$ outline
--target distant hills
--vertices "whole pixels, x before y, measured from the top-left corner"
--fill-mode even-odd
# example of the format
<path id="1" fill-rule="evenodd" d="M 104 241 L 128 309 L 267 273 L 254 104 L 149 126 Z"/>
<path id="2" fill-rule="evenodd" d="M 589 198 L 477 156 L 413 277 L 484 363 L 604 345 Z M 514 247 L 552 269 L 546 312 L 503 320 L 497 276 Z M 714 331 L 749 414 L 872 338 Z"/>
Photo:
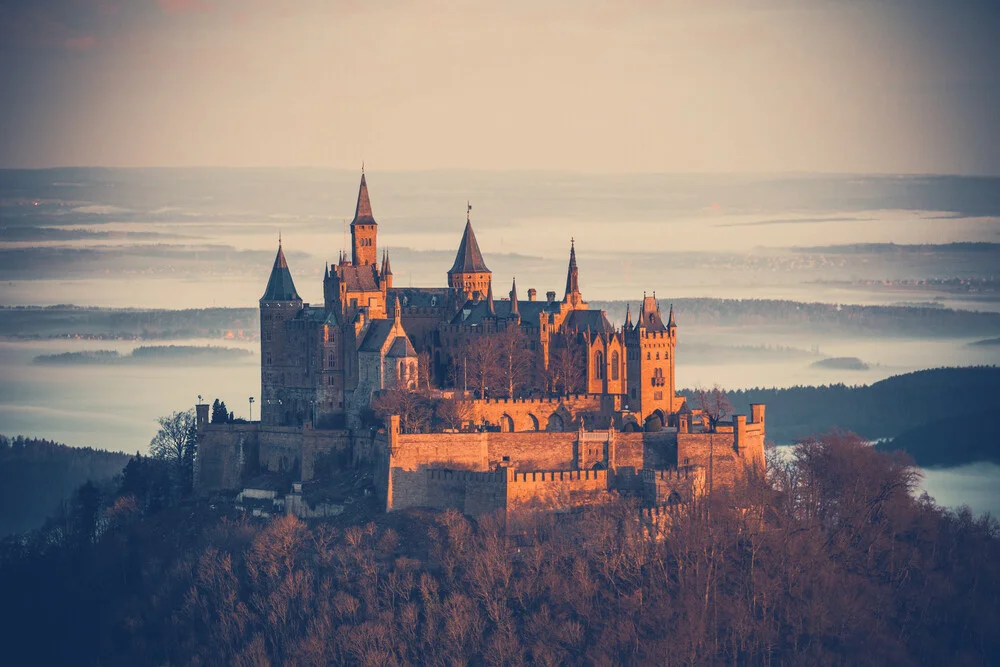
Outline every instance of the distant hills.
<path id="1" fill-rule="evenodd" d="M 209 346 L 167 345 L 169 346 L 141 346 L 136 348 L 129 354 L 123 355 L 113 350 L 97 350 L 40 355 L 33 359 L 33 363 L 48 365 L 112 364 L 174 364 L 188 362 L 195 362 L 199 364 L 228 363 L 244 360 L 254 355 L 249 349 Z"/>
<path id="2" fill-rule="evenodd" d="M 694 298 L 673 300 L 680 326 L 761 327 L 777 326 L 849 335 L 960 338 L 981 337 L 985 339 L 1000 337 L 1000 313 L 957 310 L 927 306 L 870 306 L 796 302 L 787 300 Z M 257 308 L 218 308 L 178 310 L 110 309 L 62 305 L 46 307 L 0 307 L 0 337 L 24 339 L 74 337 L 103 339 L 114 338 L 161 340 L 197 337 L 255 339 L 259 334 L 259 314 Z M 611 321 L 624 322 L 626 301 L 591 301 L 591 308 L 607 309 Z"/>
<path id="3" fill-rule="evenodd" d="M 120 474 L 130 457 L 123 453 L 68 446 L 48 440 L 0 435 L 0 537 L 39 527 L 49 517 L 56 513 L 64 500 L 68 499 L 76 488 L 88 481 L 99 483 L 109 480 Z"/>
<path id="4" fill-rule="evenodd" d="M 748 413 L 750 403 L 767 403 L 767 438 L 778 444 L 789 444 L 804 437 L 837 429 L 852 431 L 871 440 L 881 440 L 880 449 L 905 449 L 921 466 L 949 466 L 981 461 L 1000 462 L 1000 435 L 995 426 L 996 416 L 1000 414 L 1000 367 L 969 367 L 933 369 L 895 376 L 868 386 L 848 386 L 841 384 L 816 387 L 795 387 L 784 389 L 753 389 L 726 392 L 738 414 Z M 686 389 L 680 393 L 691 396 L 692 392 Z"/>

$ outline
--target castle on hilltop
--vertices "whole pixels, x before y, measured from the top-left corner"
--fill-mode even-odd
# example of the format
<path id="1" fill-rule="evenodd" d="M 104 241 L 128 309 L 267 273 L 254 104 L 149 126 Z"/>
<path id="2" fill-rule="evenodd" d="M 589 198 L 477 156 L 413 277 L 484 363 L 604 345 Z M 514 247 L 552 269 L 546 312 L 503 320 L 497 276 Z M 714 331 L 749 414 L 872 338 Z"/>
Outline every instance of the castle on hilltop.
<path id="1" fill-rule="evenodd" d="M 672 306 L 664 319 L 656 296 L 644 296 L 634 321 L 630 305 L 622 328 L 613 327 L 604 311 L 590 309 L 582 294 L 575 246 L 571 241 L 564 294 L 548 291 L 543 301 L 532 288 L 520 300 L 514 279 L 505 298 L 495 299 L 491 272 L 483 259 L 469 213 L 445 287 L 395 287 L 388 252 L 378 253 L 378 225 L 372 211 L 366 176 L 362 173 L 351 231 L 351 247 L 323 271 L 323 305 L 302 302 L 280 243 L 260 305 L 261 343 L 261 421 L 242 424 L 209 424 L 207 404 L 197 408 L 200 443 L 197 479 L 200 489 L 241 488 L 251 470 L 282 472 L 307 481 L 330 464 L 375 467 L 376 486 L 389 509 L 411 506 L 455 507 L 469 513 L 534 506 L 561 507 L 601 501 L 619 493 L 641 493 L 651 506 L 682 500 L 715 484 L 730 484 L 749 467 L 763 466 L 764 405 L 754 405 L 749 419 L 739 414 L 730 423 L 716 424 L 675 394 L 676 323 Z"/>

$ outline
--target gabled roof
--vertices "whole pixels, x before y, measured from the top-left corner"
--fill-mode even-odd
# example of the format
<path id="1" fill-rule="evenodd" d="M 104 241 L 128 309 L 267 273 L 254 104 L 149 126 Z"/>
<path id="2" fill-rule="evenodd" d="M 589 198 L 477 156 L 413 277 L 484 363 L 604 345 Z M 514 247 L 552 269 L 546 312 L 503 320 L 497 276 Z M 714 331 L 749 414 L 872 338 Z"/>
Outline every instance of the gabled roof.
<path id="1" fill-rule="evenodd" d="M 650 331 L 666 331 L 666 327 L 663 322 L 660 313 L 655 297 L 645 296 L 643 302 L 642 308 L 636 326 L 638 328 Z"/>
<path id="2" fill-rule="evenodd" d="M 351 225 L 363 224 L 377 224 L 373 216 L 368 191 L 365 174 L 362 174 L 357 202 L 355 215 Z"/>
<path id="3" fill-rule="evenodd" d="M 490 272 L 486 266 L 470 222 L 468 219 L 456 257 L 455 261 L 448 274 L 457 273 Z"/>
<path id="4" fill-rule="evenodd" d="M 280 243 L 271 273 L 261 301 L 302 301 L 297 293 Z"/>
<path id="5" fill-rule="evenodd" d="M 614 333 L 614 328 L 607 319 L 604 312 L 600 310 L 577 310 L 571 312 L 564 321 L 563 328 L 568 331 L 574 330 L 580 333 L 588 330 L 592 335 L 602 333 L 606 335 L 610 335 Z"/>
<path id="6" fill-rule="evenodd" d="M 374 265 L 346 265 L 336 267 L 340 279 L 346 286 L 347 292 L 373 292 L 381 290 L 376 280 Z"/>
<path id="7" fill-rule="evenodd" d="M 416 352 L 408 338 L 405 336 L 397 336 L 386 353 L 386 356 L 391 357 L 411 357 L 416 356 Z"/>
<path id="8" fill-rule="evenodd" d="M 365 352 L 380 352 L 387 339 L 392 332 L 394 325 L 394 321 L 386 319 L 375 319 L 370 321 L 368 329 L 359 350 Z"/>

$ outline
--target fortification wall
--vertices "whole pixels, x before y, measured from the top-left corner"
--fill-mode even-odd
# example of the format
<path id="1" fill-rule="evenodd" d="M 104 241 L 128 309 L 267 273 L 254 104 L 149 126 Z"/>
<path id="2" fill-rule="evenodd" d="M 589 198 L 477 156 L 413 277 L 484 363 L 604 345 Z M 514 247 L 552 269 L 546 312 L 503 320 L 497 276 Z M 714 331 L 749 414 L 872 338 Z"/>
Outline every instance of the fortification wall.
<path id="1" fill-rule="evenodd" d="M 706 470 L 700 466 L 682 466 L 677 468 L 661 470 L 654 470 L 646 469 L 641 472 L 643 491 L 643 498 L 646 504 L 653 506 L 667 505 L 688 502 L 703 495 L 706 482 Z"/>
<path id="2" fill-rule="evenodd" d="M 614 458 L 613 465 L 618 468 L 630 467 L 636 472 L 644 468 L 652 468 L 657 469 L 673 467 L 678 464 L 677 454 L 678 450 L 676 429 L 665 429 L 658 432 L 616 432 L 614 438 Z"/>
<path id="3" fill-rule="evenodd" d="M 560 398 L 522 399 L 495 399 L 470 401 L 473 423 L 487 422 L 509 429 L 508 416 L 513 423 L 513 431 L 573 431 L 577 430 L 581 416 L 585 414 L 599 413 L 601 409 L 601 395 L 576 394 Z"/>
<path id="4" fill-rule="evenodd" d="M 255 463 L 259 453 L 259 423 L 226 424 L 202 424 L 199 428 L 198 450 L 196 462 L 196 486 L 199 491 L 206 491 L 240 488 L 245 468 Z"/>
<path id="5" fill-rule="evenodd" d="M 731 486 L 742 473 L 743 462 L 736 454 L 734 433 L 678 433 L 678 465 L 701 465 L 706 471 L 706 483 L 708 491 L 725 486 Z"/>
<path id="6" fill-rule="evenodd" d="M 577 432 L 561 433 L 529 432 L 501 433 L 491 432 L 486 434 L 488 467 L 504 466 L 520 470 L 571 470 L 575 465 Z"/>
<path id="7" fill-rule="evenodd" d="M 481 433 L 444 433 L 442 434 L 395 434 L 390 444 L 392 449 L 391 467 L 406 470 L 416 470 L 428 467 L 437 467 L 478 471 L 485 471 L 489 469 L 489 436 L 499 434 Z"/>
<path id="8" fill-rule="evenodd" d="M 581 470 L 577 471 L 532 472 L 514 473 L 507 482 L 507 511 L 530 510 L 558 510 L 605 502 L 611 498 L 609 491 L 609 476 L 607 470 Z"/>

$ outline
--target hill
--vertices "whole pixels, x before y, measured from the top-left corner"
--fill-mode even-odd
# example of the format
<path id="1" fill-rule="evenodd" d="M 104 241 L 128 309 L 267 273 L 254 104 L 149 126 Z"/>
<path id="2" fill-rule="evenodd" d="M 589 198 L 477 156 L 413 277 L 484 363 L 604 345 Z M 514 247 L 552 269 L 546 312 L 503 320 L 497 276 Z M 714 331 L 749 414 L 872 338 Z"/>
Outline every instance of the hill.
<path id="1" fill-rule="evenodd" d="M 62 502 L 69 498 L 76 488 L 88 481 L 104 482 L 120 474 L 130 457 L 126 454 L 85 448 L 71 447 L 50 441 L 19 436 L 12 438 L 0 435 L 0 537 L 36 528 L 50 516 L 57 512 Z"/>
<path id="2" fill-rule="evenodd" d="M 881 448 L 903 448 L 921 465 L 955 465 L 985 460 L 1000 463 L 1000 438 L 995 431 L 990 435 L 990 415 L 1000 414 L 1000 367 L 969 367 L 933 369 L 895 376 L 871 385 L 851 386 L 840 384 L 816 387 L 795 387 L 784 389 L 753 389 L 726 392 L 737 414 L 748 413 L 750 403 L 767 403 L 767 438 L 778 444 L 788 444 L 801 438 L 839 428 L 852 431 L 870 440 L 896 440 L 896 444 L 882 443 Z M 682 389 L 682 394 L 691 398 L 693 391 Z"/>

